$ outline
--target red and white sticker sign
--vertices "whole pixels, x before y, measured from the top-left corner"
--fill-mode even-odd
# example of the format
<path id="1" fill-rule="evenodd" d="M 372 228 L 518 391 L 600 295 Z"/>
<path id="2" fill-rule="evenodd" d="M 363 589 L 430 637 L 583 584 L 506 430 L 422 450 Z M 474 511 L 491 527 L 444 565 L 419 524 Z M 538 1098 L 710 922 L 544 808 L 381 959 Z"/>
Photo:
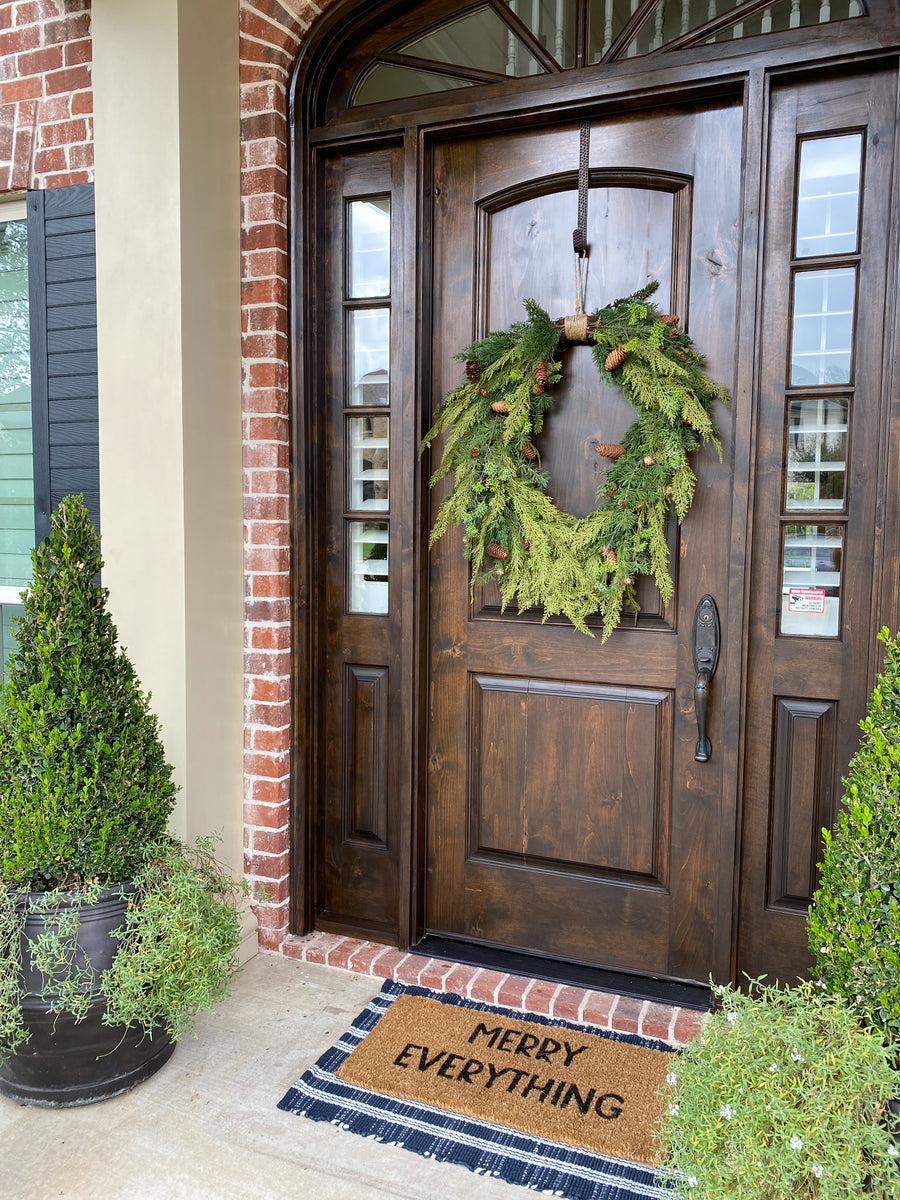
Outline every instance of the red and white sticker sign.
<path id="1" fill-rule="evenodd" d="M 825 613 L 825 589 L 816 588 L 789 587 L 788 592 L 788 611 L 792 613 Z"/>

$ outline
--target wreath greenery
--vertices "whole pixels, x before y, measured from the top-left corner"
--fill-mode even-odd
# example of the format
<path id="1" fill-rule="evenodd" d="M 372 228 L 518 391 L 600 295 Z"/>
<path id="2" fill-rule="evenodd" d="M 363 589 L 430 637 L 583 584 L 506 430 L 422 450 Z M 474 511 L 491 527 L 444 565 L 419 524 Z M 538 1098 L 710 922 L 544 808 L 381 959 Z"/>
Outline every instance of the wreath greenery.
<path id="1" fill-rule="evenodd" d="M 466 382 L 446 395 L 422 444 L 423 452 L 441 434 L 447 435 L 431 485 L 453 472 L 453 489 L 440 506 L 429 541 L 432 545 L 456 521 L 464 525 L 464 552 L 473 565 L 472 587 L 493 578 L 498 582 L 503 609 L 517 597 L 519 611 L 542 605 L 545 619 L 560 612 L 582 632 L 594 636 L 585 621 L 595 612 L 601 615 L 603 641 L 615 629 L 625 606 L 638 612 L 634 582 L 639 575 L 653 576 L 665 603 L 673 593 L 665 526 L 671 510 L 681 522 L 691 505 L 695 483 L 689 455 L 707 441 L 722 451 L 712 413 L 716 398 L 728 404 L 728 391 L 703 373 L 704 361 L 674 315 L 661 315 L 648 300 L 659 284 L 654 283 L 597 311 L 587 319 L 599 376 L 617 386 L 638 412 L 621 445 L 599 444 L 597 451 L 613 460 L 597 493 L 598 507 L 581 519 L 559 509 L 547 493 L 548 480 L 534 443 L 552 401 L 552 388 L 563 378 L 559 355 L 567 342 L 562 322 L 555 322 L 532 300 L 523 301 L 528 319 L 474 343 L 454 357 L 466 361 Z"/>

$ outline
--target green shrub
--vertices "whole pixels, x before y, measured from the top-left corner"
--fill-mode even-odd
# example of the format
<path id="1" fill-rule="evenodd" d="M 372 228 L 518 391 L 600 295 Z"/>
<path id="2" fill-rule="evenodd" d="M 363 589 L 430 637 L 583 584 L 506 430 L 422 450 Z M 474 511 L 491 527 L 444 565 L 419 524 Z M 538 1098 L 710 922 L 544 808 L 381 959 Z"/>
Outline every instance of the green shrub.
<path id="1" fill-rule="evenodd" d="M 885 627 L 878 636 L 887 648 L 883 672 L 879 675 L 860 726 L 863 735 L 844 781 L 845 792 L 834 835 L 824 830 L 825 843 L 819 887 L 813 898 L 808 924 L 810 948 L 815 958 L 814 974 L 830 992 L 841 994 L 856 1010 L 861 1020 L 877 1029 L 892 1046 L 895 1058 L 900 1057 L 900 646 Z"/>
<path id="2" fill-rule="evenodd" d="M 821 985 L 808 981 L 790 990 L 753 984 L 745 994 L 729 987 L 716 988 L 721 1004 L 698 1039 L 687 1046 L 669 1074 L 663 1092 L 664 1115 L 658 1134 L 673 1171 L 673 1196 L 695 1200 L 841 1200 L 860 1195 L 876 1200 L 896 1200 L 900 1195 L 899 1153 L 884 1122 L 885 1104 L 900 1089 L 900 1073 L 892 1067 L 879 1035 L 860 1026 L 848 1004 L 828 997 Z"/>
<path id="3" fill-rule="evenodd" d="M 160 738 L 158 724 L 126 653 L 118 647 L 116 629 L 106 609 L 107 591 L 96 582 L 102 564 L 99 540 L 80 497 L 66 497 L 51 518 L 51 533 L 33 554 L 34 575 L 16 631 L 18 645 L 9 662 L 8 677 L 0 693 L 0 880 L 36 891 L 90 879 L 112 883 L 129 877 L 141 864 L 146 843 L 157 840 L 165 830 L 176 792 Z"/>

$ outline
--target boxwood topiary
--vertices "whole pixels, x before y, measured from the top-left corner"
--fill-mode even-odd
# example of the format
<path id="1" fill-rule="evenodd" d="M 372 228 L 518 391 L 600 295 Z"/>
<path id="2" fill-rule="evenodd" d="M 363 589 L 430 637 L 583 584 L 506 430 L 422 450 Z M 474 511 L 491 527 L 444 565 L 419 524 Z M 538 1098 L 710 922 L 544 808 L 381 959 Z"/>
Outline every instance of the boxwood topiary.
<path id="1" fill-rule="evenodd" d="M 155 717 L 126 652 L 118 646 L 116 629 L 106 607 L 108 591 L 97 582 L 102 564 L 99 539 L 81 497 L 65 497 L 52 517 L 50 534 L 33 553 L 34 580 L 24 599 L 24 614 L 16 626 L 17 647 L 9 662 L 8 676 L 0 694 L 0 878 L 6 884 L 36 891 L 70 886 L 89 880 L 104 884 L 129 878 L 142 864 L 146 845 L 163 836 L 176 792 Z"/>
<path id="2" fill-rule="evenodd" d="M 886 646 L 885 663 L 869 699 L 866 715 L 861 722 L 862 738 L 844 780 L 845 792 L 835 833 L 825 830 L 820 885 L 813 898 L 808 924 L 810 948 L 815 958 L 814 973 L 830 991 L 846 997 L 866 1023 L 879 1030 L 900 1060 L 900 643 L 884 627 L 878 637 Z"/>

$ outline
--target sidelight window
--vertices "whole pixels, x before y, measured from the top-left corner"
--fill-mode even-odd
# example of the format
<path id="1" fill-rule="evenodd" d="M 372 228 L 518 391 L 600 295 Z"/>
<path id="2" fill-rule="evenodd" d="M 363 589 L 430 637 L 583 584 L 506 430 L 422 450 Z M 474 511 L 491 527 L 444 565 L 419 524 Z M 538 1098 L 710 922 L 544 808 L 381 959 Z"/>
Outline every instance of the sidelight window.
<path id="1" fill-rule="evenodd" d="M 346 205 L 347 237 L 344 292 L 345 370 L 344 376 L 345 526 L 347 545 L 347 605 L 350 612 L 387 614 L 388 610 L 390 521 L 361 519 L 364 513 L 390 514 L 390 414 L 391 212 L 390 197 L 385 195 L 349 200 Z"/>
<path id="2" fill-rule="evenodd" d="M 839 636 L 844 544 L 847 514 L 849 450 L 854 399 L 854 353 L 855 313 L 860 263 L 859 248 L 860 206 L 863 160 L 863 134 L 855 133 L 802 138 L 798 144 L 791 286 L 790 344 L 785 407 L 785 442 L 780 631 L 783 635 L 833 637 Z M 829 514 L 829 523 L 811 520 L 799 524 L 798 513 Z"/>

